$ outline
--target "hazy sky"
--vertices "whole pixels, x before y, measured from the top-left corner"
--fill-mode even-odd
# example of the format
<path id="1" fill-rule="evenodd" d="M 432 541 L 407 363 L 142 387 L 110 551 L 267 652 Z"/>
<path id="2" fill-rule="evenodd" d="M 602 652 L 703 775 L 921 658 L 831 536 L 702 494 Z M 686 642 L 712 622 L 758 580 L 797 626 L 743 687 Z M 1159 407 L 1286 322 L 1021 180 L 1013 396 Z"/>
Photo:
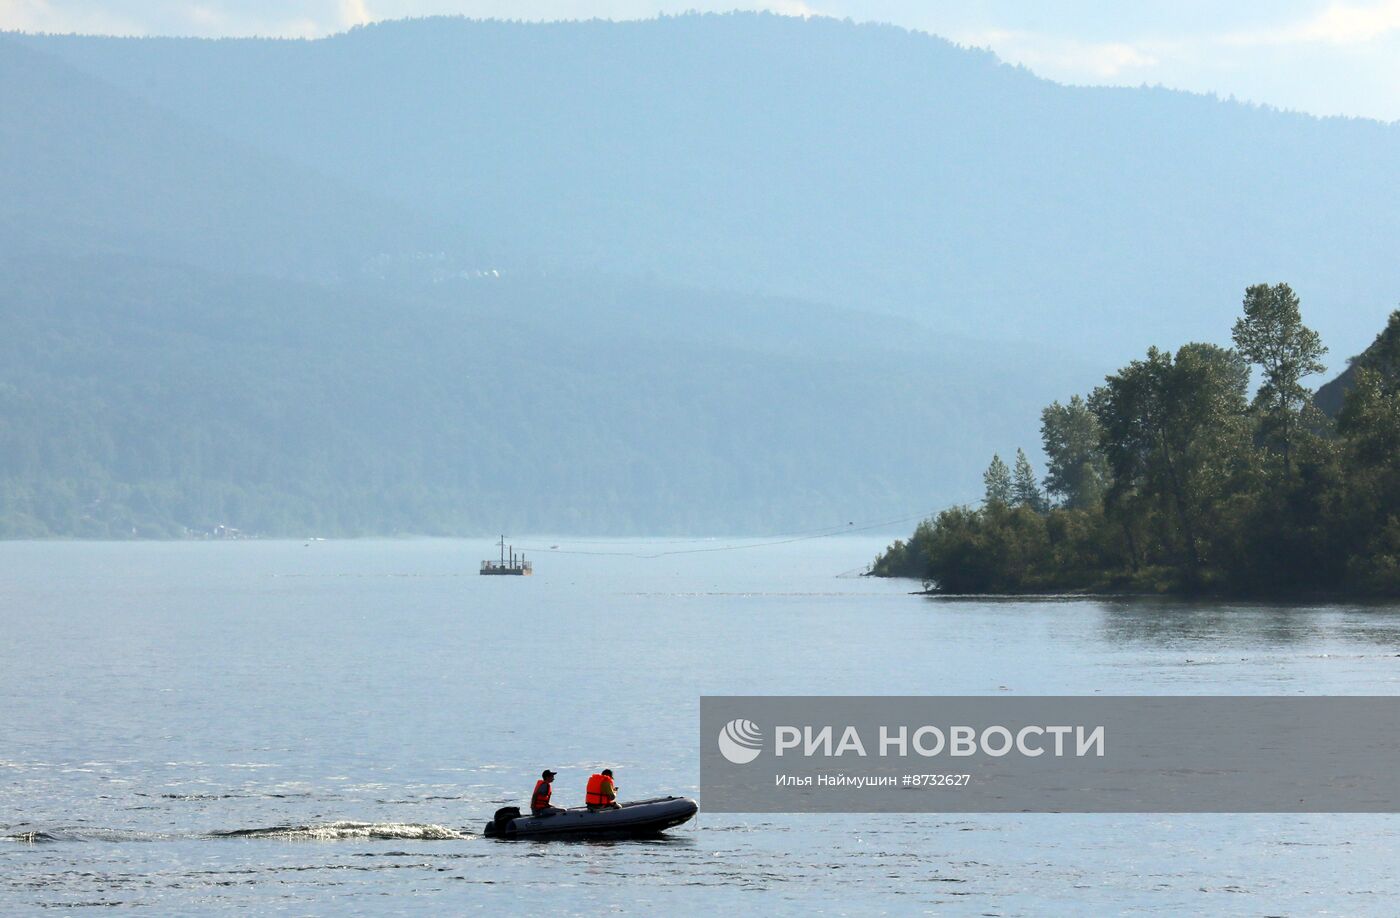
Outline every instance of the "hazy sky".
<path id="1" fill-rule="evenodd" d="M 735 7 L 888 22 L 935 33 L 965 44 L 986 47 L 1049 78 L 1071 83 L 1156 84 L 1226 95 L 1322 114 L 1348 114 L 1400 121 L 1400 0 L 1139 0 L 1127 4 L 1119 0 L 795 0 L 706 2 L 699 0 L 210 0 L 0 0 L 0 29 L 128 34 L 321 36 L 369 21 L 435 14 L 522 19 L 591 18 L 639 18 L 691 9 L 722 10 Z"/>

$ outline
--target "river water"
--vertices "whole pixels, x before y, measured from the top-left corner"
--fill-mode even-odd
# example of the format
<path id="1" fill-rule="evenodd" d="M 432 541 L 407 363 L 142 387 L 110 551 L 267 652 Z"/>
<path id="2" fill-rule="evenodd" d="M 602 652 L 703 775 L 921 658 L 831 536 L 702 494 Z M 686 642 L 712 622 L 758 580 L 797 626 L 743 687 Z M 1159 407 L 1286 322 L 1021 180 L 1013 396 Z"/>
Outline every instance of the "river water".
<path id="1" fill-rule="evenodd" d="M 704 813 L 662 842 L 536 843 L 492 842 L 476 834 L 495 807 L 524 802 L 541 767 L 557 769 L 556 802 L 580 803 L 585 776 L 605 764 L 615 768 L 623 799 L 698 792 L 697 704 L 701 694 L 1400 694 L 1400 606 L 1191 605 L 1164 601 L 947 601 L 907 595 L 913 584 L 848 576 L 877 553 L 881 541 L 851 537 L 730 551 L 635 557 L 733 543 L 553 540 L 575 554 L 536 552 L 534 578 L 477 577 L 476 563 L 497 551 L 484 540 L 185 543 L 0 543 L 0 913 L 103 906 L 161 915 L 245 911 L 295 914 L 675 912 L 751 909 L 774 913 L 902 914 L 933 909 L 980 915 L 1066 913 L 1393 914 L 1400 897 L 1400 816 L 1075 815 L 725 816 Z"/>

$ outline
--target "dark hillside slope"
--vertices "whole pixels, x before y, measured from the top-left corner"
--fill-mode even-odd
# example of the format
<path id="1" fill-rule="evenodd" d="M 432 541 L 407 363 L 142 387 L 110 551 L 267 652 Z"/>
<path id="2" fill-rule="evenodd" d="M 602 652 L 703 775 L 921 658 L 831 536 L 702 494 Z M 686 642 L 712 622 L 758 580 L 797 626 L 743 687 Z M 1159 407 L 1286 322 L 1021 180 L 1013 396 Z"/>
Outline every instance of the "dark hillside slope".
<path id="1" fill-rule="evenodd" d="M 1392 313 L 1386 327 L 1364 351 L 1348 360 L 1346 368 L 1318 389 L 1313 399 L 1314 403 L 1328 415 L 1335 418 L 1341 414 L 1348 393 L 1356 385 L 1357 367 L 1369 367 L 1373 369 L 1380 369 L 1393 374 L 1397 368 L 1386 366 L 1386 354 L 1395 352 L 1394 342 L 1400 335 L 1400 309 Z"/>
<path id="2" fill-rule="evenodd" d="M 0 531 L 0 535 L 176 535 L 220 525 L 274 534 L 483 533 L 495 531 L 761 533 L 913 513 L 953 498 L 944 483 L 969 475 L 995 443 L 1032 436 L 1000 419 L 1025 418 L 1047 372 L 1067 389 L 1082 382 L 1060 367 L 987 373 L 995 355 L 933 340 L 924 332 L 804 305 L 580 278 L 463 281 L 406 293 L 391 285 L 346 289 L 216 274 L 109 257 L 0 259 Z M 948 380 L 936 393 L 928 389 L 930 366 Z"/>

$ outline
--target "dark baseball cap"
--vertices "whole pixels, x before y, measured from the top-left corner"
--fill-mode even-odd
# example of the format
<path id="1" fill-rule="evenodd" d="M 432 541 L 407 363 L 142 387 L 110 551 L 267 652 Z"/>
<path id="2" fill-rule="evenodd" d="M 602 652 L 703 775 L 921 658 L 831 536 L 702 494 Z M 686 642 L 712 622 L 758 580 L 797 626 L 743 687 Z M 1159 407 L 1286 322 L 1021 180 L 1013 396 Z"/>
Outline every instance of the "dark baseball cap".
<path id="1" fill-rule="evenodd" d="M 601 773 L 608 776 L 612 776 L 613 773 L 611 769 L 605 768 Z"/>
<path id="2" fill-rule="evenodd" d="M 542 772 L 542 778 L 551 778 L 556 776 L 556 772 L 547 769 Z"/>

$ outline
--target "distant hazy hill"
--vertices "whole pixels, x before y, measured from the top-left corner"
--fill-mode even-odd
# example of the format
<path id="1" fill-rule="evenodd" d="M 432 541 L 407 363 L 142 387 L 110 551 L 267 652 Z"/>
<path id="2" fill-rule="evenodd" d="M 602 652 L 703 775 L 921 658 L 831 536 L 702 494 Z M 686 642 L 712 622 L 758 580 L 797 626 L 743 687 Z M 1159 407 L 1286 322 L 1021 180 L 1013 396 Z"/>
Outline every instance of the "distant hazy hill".
<path id="1" fill-rule="evenodd" d="M 323 176 L 319 172 L 173 114 L 0 35 L 0 79 L 6 101 L 0 107 L 0 243 L 7 249 L 110 252 L 279 274 L 327 277 L 358 269 L 368 259 L 383 251 L 420 250 L 434 241 L 430 226 L 406 209 Z"/>
<path id="2" fill-rule="evenodd" d="M 962 498 L 992 451 L 1034 446 L 1037 407 L 1086 388 L 1148 344 L 1222 337 L 1247 282 L 1290 280 L 1335 354 L 1359 351 L 1400 295 L 1400 129 L 1364 122 L 1320 120 L 1163 91 L 1065 89 L 923 34 L 840 22 L 740 15 L 541 25 L 429 20 L 384 24 L 319 42 L 0 36 L 0 534 L 163 535 L 222 524 L 263 532 L 767 532 L 913 513 Z"/>
<path id="3" fill-rule="evenodd" d="M 1172 345 L 1227 329 L 1247 283 L 1286 280 L 1302 293 L 1312 321 L 1338 353 L 1362 348 L 1400 292 L 1400 126 L 1289 114 L 1165 90 L 1065 88 L 927 35 L 833 20 L 738 14 L 677 17 L 643 22 L 531 24 L 435 19 L 380 24 L 322 41 L 41 38 L 26 41 L 191 120 L 485 235 L 502 259 L 654 273 L 661 278 L 889 310 L 997 339 L 1011 334 L 1105 358 L 1105 370 L 1150 341 Z"/>

